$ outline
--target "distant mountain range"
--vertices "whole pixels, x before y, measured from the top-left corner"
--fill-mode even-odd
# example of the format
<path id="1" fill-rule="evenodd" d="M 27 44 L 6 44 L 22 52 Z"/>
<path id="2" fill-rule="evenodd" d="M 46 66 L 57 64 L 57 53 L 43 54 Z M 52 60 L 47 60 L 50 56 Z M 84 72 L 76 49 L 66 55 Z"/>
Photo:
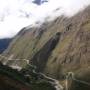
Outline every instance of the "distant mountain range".
<path id="1" fill-rule="evenodd" d="M 48 2 L 48 0 L 35 0 L 32 2 L 38 5 L 40 5 L 46 2 Z"/>
<path id="2" fill-rule="evenodd" d="M 4 39 L 0 39 L 0 53 L 2 53 L 9 45 L 12 39 L 10 38 L 6 38 Z"/>

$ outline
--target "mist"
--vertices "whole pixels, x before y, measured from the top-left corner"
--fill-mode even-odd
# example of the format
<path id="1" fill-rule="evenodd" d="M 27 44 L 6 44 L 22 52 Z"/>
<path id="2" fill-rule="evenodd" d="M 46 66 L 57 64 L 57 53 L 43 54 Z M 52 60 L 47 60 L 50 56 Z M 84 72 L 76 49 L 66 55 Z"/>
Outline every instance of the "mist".
<path id="1" fill-rule="evenodd" d="M 56 0 L 58 1 L 54 0 L 48 0 L 48 2 L 46 2 L 40 5 L 38 5 L 32 2 L 34 0 L 0 0 L 0 38 L 3 38 L 12 37 L 18 33 L 22 28 L 27 26 L 29 25 L 33 25 L 34 27 L 35 23 L 35 22 L 40 21 L 40 22 L 44 21 L 45 18 L 49 16 L 49 17 L 53 17 L 53 18 L 62 14 L 66 15 L 67 16 L 72 16 L 78 12 L 83 9 L 90 4 L 90 0 Z M 53 12 L 58 8 L 59 8 L 58 12 Z"/>

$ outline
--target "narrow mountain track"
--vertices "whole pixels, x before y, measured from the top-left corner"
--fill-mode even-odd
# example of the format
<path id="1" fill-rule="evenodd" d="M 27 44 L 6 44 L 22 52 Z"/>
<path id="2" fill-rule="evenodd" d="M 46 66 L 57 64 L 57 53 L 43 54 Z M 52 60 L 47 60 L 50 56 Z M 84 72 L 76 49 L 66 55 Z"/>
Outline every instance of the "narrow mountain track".
<path id="1" fill-rule="evenodd" d="M 1 84 L 5 85 L 9 85 L 9 87 L 7 87 L 7 88 L 11 87 L 18 88 L 20 89 L 16 89 L 17 90 L 32 90 L 30 89 L 32 85 L 30 82 L 31 82 L 30 80 L 28 83 L 27 79 L 27 77 L 17 70 L 11 68 L 5 65 L 0 64 L 0 80 L 4 82 L 2 83 L 1 81 L 0 88 L 2 85 Z M 42 77 L 45 81 L 46 79 L 46 83 L 47 82 L 52 86 L 49 86 L 54 88 L 54 90 L 63 90 L 63 88 L 56 79 L 53 79 L 41 73 L 37 75 L 41 75 L 39 76 Z M 22 88 L 23 86 L 23 89 L 21 89 Z M 10 90 L 12 89 L 7 89 Z M 28 79 L 29 81 L 29 77 Z M 24 89 L 25 88 L 27 89 Z"/>
<path id="2" fill-rule="evenodd" d="M 47 79 L 50 84 L 52 84 L 52 87 L 53 85 L 55 89 L 58 90 L 63 90 L 64 89 L 62 85 L 60 85 L 59 81 L 50 77 L 49 77 L 42 73 L 39 74 L 42 75 L 43 78 Z"/>

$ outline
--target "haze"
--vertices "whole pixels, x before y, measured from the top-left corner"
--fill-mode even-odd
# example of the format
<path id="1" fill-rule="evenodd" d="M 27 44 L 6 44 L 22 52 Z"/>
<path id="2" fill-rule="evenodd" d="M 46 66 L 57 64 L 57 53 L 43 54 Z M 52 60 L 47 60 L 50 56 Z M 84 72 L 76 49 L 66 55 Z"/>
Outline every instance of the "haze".
<path id="1" fill-rule="evenodd" d="M 64 14 L 68 16 L 71 16 L 75 14 L 80 10 L 84 8 L 90 4 L 90 0 L 56 0 L 58 1 L 54 0 L 48 0 L 48 2 L 46 2 L 40 5 L 38 5 L 34 3 L 31 2 L 34 0 L 0 0 L 0 38 L 12 37 L 17 34 L 20 30 L 22 28 L 29 25 L 35 25 L 35 22 L 38 21 L 44 21 L 45 17 L 50 16 L 54 16 L 54 17 L 60 14 Z M 58 8 L 60 9 L 59 12 L 53 12 Z"/>

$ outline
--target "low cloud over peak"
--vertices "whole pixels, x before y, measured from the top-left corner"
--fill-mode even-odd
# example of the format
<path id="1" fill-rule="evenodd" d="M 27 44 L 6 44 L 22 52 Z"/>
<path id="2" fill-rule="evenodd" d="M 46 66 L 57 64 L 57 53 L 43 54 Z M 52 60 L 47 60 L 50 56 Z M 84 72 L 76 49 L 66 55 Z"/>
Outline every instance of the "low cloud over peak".
<path id="1" fill-rule="evenodd" d="M 0 38 L 8 37 L 12 37 L 13 36 L 18 32 L 19 32 L 20 29 L 31 24 L 35 23 L 36 21 L 40 21 L 49 16 L 49 17 L 53 15 L 53 16 L 55 15 L 56 16 L 62 14 L 62 13 L 67 15 L 69 16 L 73 15 L 79 11 L 81 9 L 86 6 L 90 4 L 90 0 L 56 0 L 58 1 L 54 0 L 47 0 L 49 1 L 45 0 L 0 0 Z"/>

